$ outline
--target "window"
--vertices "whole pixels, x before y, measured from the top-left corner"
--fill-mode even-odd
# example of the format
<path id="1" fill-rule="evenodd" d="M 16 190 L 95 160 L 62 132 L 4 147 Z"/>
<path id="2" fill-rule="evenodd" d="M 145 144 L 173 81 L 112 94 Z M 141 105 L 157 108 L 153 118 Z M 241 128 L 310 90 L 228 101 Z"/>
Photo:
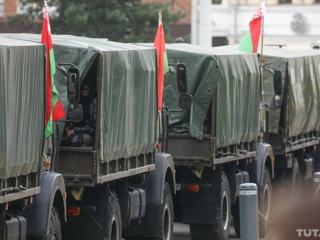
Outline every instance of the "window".
<path id="1" fill-rule="evenodd" d="M 212 4 L 221 4 L 222 2 L 222 0 L 212 0 Z M 319 0 L 319 1 L 320 1 L 320 0 Z"/>
<path id="2" fill-rule="evenodd" d="M 291 5 L 292 1 L 293 0 L 279 0 L 279 4 L 289 4 L 290 3 Z"/>

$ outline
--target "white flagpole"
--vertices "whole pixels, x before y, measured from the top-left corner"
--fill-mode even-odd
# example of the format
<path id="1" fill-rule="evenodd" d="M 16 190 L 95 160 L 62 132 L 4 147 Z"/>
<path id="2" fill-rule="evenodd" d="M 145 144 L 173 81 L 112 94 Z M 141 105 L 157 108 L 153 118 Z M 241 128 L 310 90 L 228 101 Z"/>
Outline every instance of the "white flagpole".
<path id="1" fill-rule="evenodd" d="M 263 50 L 264 32 L 264 24 L 265 6 L 265 0 L 262 0 L 263 6 L 263 11 L 261 23 L 261 34 L 260 39 L 261 37 L 260 46 L 260 71 L 261 97 L 261 105 L 262 103 L 261 110 L 261 117 L 262 125 L 260 126 L 262 131 L 265 132 L 266 130 L 266 121 L 265 110 L 264 91 L 264 87 L 263 68 Z"/>
<path id="2" fill-rule="evenodd" d="M 260 130 L 262 133 L 266 132 L 266 120 L 265 107 L 264 96 L 263 77 L 263 46 L 264 28 L 264 24 L 265 6 L 265 0 L 262 0 L 262 1 L 261 5 L 263 9 L 262 10 L 263 12 L 261 21 L 261 25 L 260 44 L 260 78 L 261 104 L 260 108 L 261 110 L 260 115 L 261 113 L 260 126 Z"/>

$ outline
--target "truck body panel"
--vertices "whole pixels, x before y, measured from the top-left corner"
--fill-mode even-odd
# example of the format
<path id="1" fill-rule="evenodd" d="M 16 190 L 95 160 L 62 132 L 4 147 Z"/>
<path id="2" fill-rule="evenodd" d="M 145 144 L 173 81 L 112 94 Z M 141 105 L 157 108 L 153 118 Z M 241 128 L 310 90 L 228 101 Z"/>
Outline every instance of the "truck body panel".
<path id="1" fill-rule="evenodd" d="M 187 44 L 167 44 L 166 49 L 169 62 L 173 64 L 180 62 L 186 64 L 187 70 L 188 93 L 193 96 L 191 111 L 179 111 L 178 102 L 179 93 L 173 75 L 166 74 L 165 89 L 165 104 L 169 110 L 169 140 L 168 151 L 173 154 L 174 158 L 194 160 L 197 166 L 197 160 L 206 164 L 213 164 L 234 161 L 242 158 L 242 153 L 246 159 L 254 156 L 256 138 L 259 133 L 259 71 L 257 54 L 244 54 L 238 51 L 223 51 Z"/>
<path id="2" fill-rule="evenodd" d="M 96 239 L 102 239 L 109 238 L 115 234 L 121 238 L 122 233 L 127 236 L 138 235 L 161 237 L 167 235 L 166 239 L 172 238 L 173 223 L 172 196 L 175 192 L 174 164 L 171 155 L 159 152 L 156 147 L 160 139 L 160 122 L 161 117 L 157 109 L 157 57 L 155 48 L 114 42 L 108 40 L 64 35 L 52 35 L 55 58 L 59 70 L 55 76 L 55 83 L 64 109 L 68 109 L 80 101 L 70 102 L 70 91 L 75 89 L 70 80 L 68 73 L 70 66 L 80 70 L 80 86 L 89 85 L 94 104 L 94 143 L 76 146 L 70 146 L 65 131 L 65 126 L 73 123 L 68 118 L 57 123 L 55 134 L 59 134 L 60 141 L 53 140 L 60 143 L 59 150 L 54 165 L 54 170 L 63 176 L 68 194 L 67 208 L 73 210 L 78 208 L 79 214 L 75 216 L 69 213 L 67 223 L 61 227 L 65 238 L 86 239 L 90 236 Z M 7 34 L 11 38 L 38 42 L 41 36 L 34 34 Z M 159 216 L 154 218 L 154 211 L 160 212 Z"/>
<path id="3" fill-rule="evenodd" d="M 269 67 L 278 68 L 282 72 L 283 90 L 281 98 L 283 99 L 282 108 L 275 107 L 274 102 L 275 94 L 273 90 L 273 84 L 271 76 L 265 70 L 264 75 L 266 103 L 269 107 L 269 123 L 270 143 L 276 153 L 281 153 L 293 152 L 303 148 L 307 148 L 319 144 L 319 122 L 320 118 L 319 109 L 320 104 L 319 99 L 320 86 L 318 80 L 320 76 L 319 74 L 320 54 L 314 50 L 306 50 L 300 51 L 288 48 L 268 47 L 264 48 L 265 67 Z"/>
<path id="4" fill-rule="evenodd" d="M 156 64 L 156 53 L 155 48 L 114 42 L 103 39 L 98 39 L 65 35 L 52 35 L 55 58 L 56 63 L 71 63 L 80 69 L 81 81 L 89 77 L 91 82 L 87 82 L 96 92 L 96 127 L 95 142 L 93 146 L 76 148 L 61 146 L 59 155 L 60 161 L 58 172 L 64 175 L 67 185 L 76 185 L 83 184 L 92 186 L 96 183 L 100 183 L 130 176 L 151 171 L 155 168 L 154 159 L 154 152 L 157 141 L 156 132 L 157 123 Z M 59 97 L 66 110 L 68 106 L 68 101 L 65 77 L 57 71 L 55 78 L 55 84 L 59 92 Z M 12 37 L 27 39 L 31 41 L 36 41 L 41 37 L 36 34 L 7 34 Z M 60 136 L 62 140 L 64 127 L 62 123 Z M 84 180 L 80 184 L 78 180 Z"/>
<path id="5" fill-rule="evenodd" d="M 44 239 L 48 238 L 52 231 L 57 231 L 57 237 L 60 233 L 60 222 L 66 220 L 66 204 L 65 185 L 62 176 L 50 170 L 50 165 L 43 166 L 42 161 L 49 162 L 52 156 L 49 147 L 50 139 L 45 139 L 46 79 L 46 69 L 45 46 L 38 42 L 11 38 L 1 33 L 0 40 L 0 107 L 1 111 L 0 122 L 0 217 L 0 239 L 24 239 L 31 236 L 37 238 Z M 53 210 L 56 215 L 56 222 L 51 219 Z"/>
<path id="6" fill-rule="evenodd" d="M 72 62 L 79 67 L 83 78 L 92 71 L 96 72 L 90 84 L 97 92 L 96 131 L 95 144 L 92 148 L 83 148 L 83 152 L 79 154 L 79 149 L 73 149 L 68 147 L 60 149 L 60 164 L 72 164 L 66 168 L 61 165 L 60 170 L 67 179 L 70 173 L 80 178 L 82 173 L 93 178 L 93 183 L 100 183 L 151 171 L 154 167 L 154 154 L 156 142 L 156 122 L 157 118 L 156 103 L 156 56 L 155 50 L 151 48 L 132 46 L 100 39 L 89 39 L 69 36 L 63 39 L 63 44 L 59 45 L 60 36 L 53 36 L 53 42 L 55 49 L 56 62 Z M 81 44 L 81 50 L 76 57 L 69 54 L 67 49 L 78 49 Z M 68 152 L 72 154 L 78 151 L 79 158 L 71 158 L 67 157 Z M 78 64 L 74 59 L 82 59 L 84 65 Z M 66 88 L 65 82 L 62 86 L 57 84 L 58 89 Z M 82 161 L 82 166 L 69 161 Z M 78 166 L 80 171 L 74 170 L 72 166 Z M 83 51 L 86 51 L 86 57 L 84 57 Z"/>
<path id="7" fill-rule="evenodd" d="M 39 175 L 43 154 L 45 123 L 44 119 L 45 111 L 45 70 L 44 47 L 40 44 L 0 37 L 0 60 L 1 64 L 0 77 L 0 107 L 1 111 L 0 122 L 0 168 L 1 190 L 0 203 L 8 202 L 39 193 Z"/>

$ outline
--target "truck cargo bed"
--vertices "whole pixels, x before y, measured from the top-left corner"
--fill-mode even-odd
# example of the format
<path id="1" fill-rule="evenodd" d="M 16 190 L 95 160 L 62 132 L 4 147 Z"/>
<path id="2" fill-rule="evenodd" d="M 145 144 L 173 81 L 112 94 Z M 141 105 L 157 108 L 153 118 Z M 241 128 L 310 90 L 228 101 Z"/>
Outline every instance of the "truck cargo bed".
<path id="1" fill-rule="evenodd" d="M 64 177 L 67 186 L 92 186 L 97 183 L 101 183 L 135 175 L 142 173 L 149 172 L 155 169 L 154 158 L 155 158 L 154 153 L 142 154 L 138 156 L 134 156 L 127 158 L 122 158 L 106 162 L 101 162 L 97 157 L 97 151 L 90 147 L 60 147 L 60 160 L 58 170 Z"/>
<path id="2" fill-rule="evenodd" d="M 9 202 L 28 197 L 35 195 L 40 193 L 39 179 L 39 175 L 36 173 L 32 173 L 28 175 L 22 175 L 18 177 L 14 177 L 6 179 L 0 180 L 0 204 Z"/>
<path id="3" fill-rule="evenodd" d="M 270 134 L 270 143 L 273 147 L 274 153 L 276 154 L 280 154 L 289 153 L 297 150 L 306 148 L 312 146 L 317 145 L 320 143 L 319 138 L 319 133 L 317 132 L 311 132 L 307 134 L 302 134 L 298 136 L 294 137 L 285 137 L 280 134 Z"/>
<path id="4" fill-rule="evenodd" d="M 215 145 L 214 138 L 207 134 L 204 135 L 202 140 L 197 139 L 188 134 L 182 134 L 170 133 L 168 140 L 168 150 L 173 157 L 176 165 L 197 166 L 211 166 L 215 164 L 219 164 L 254 157 L 256 153 L 255 150 L 255 142 L 245 142 L 238 145 L 232 145 L 222 148 L 216 148 Z"/>

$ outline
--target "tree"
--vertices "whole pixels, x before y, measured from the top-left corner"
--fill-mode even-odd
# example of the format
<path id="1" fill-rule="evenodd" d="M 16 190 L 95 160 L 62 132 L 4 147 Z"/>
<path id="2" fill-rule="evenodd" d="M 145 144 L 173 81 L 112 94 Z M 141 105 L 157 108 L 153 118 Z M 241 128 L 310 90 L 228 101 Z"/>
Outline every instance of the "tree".
<path id="1" fill-rule="evenodd" d="M 161 10 L 162 13 L 167 42 L 171 42 L 169 26 L 185 15 L 181 12 L 173 13 L 168 10 L 168 5 L 157 3 L 142 4 L 140 0 L 81 0 L 52 0 L 47 3 L 51 10 L 50 17 L 50 21 L 53 34 L 66 34 L 91 37 L 107 38 L 112 41 L 123 42 L 153 42 L 157 30 L 158 22 L 158 14 Z M 8 22 L 11 26 L 21 24 L 29 29 L 34 33 L 41 33 L 42 14 L 43 0 L 19 0 L 23 8 L 22 13 L 12 17 L 9 17 Z"/>

